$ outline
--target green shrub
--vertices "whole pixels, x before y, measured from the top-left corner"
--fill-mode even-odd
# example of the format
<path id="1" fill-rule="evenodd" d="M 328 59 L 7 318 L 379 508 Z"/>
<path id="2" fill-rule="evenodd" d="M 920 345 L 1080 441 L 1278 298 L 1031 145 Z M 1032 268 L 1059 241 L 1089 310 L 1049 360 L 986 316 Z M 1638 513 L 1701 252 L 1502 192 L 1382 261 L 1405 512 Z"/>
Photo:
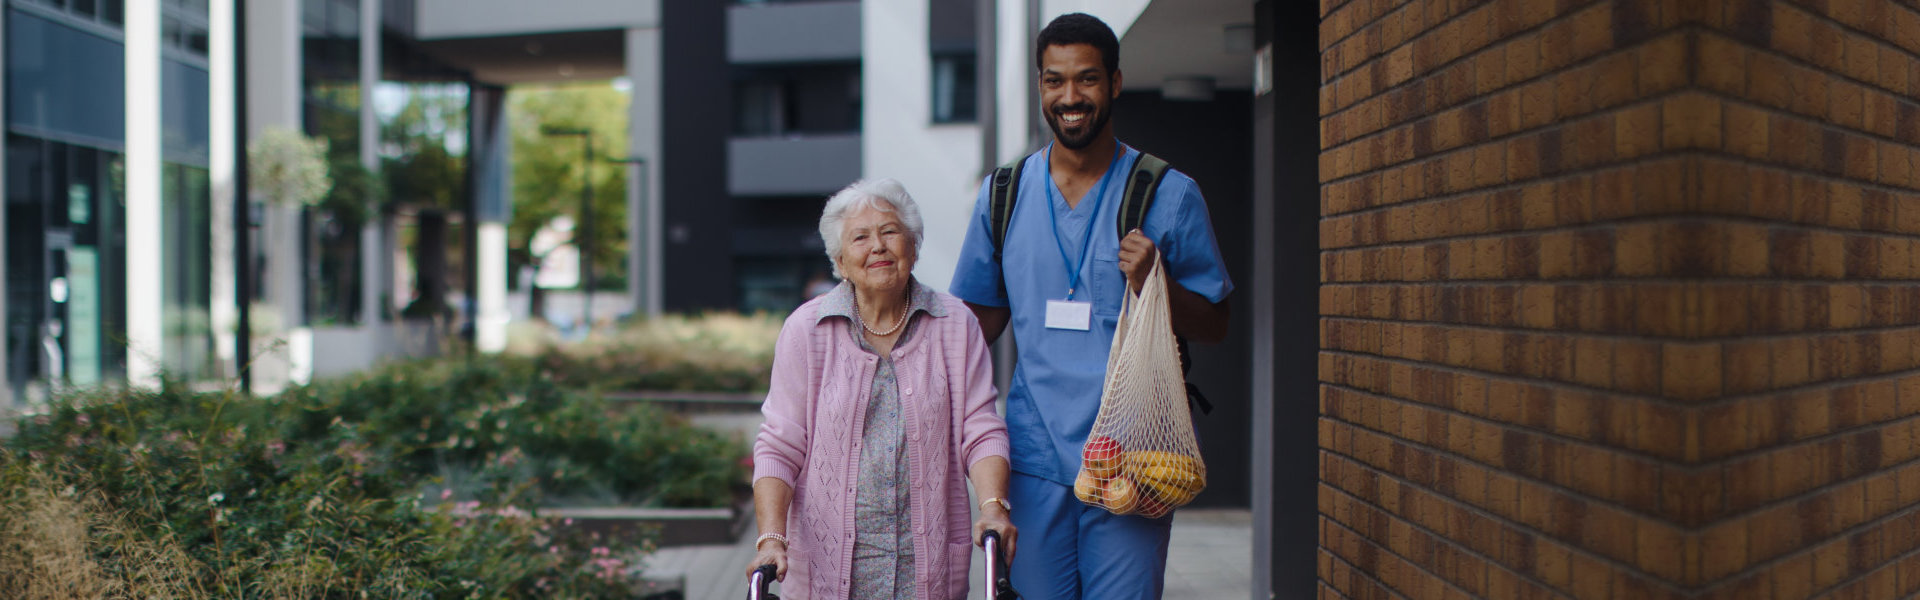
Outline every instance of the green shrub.
<path id="1" fill-rule="evenodd" d="M 0 454 L 0 597 L 289 597 L 312 598 L 595 597 L 630 596 L 629 566 L 647 547 L 613 549 L 528 514 L 558 497 L 589 496 L 666 506 L 725 505 L 742 479 L 743 444 L 692 427 L 648 408 L 617 412 L 595 398 L 565 391 L 530 366 L 479 361 L 410 363 L 385 367 L 360 376 L 291 389 L 268 400 L 192 392 L 171 383 L 158 391 L 98 390 L 63 397 L 44 414 L 23 420 Z"/>
<path id="2" fill-rule="evenodd" d="M 778 316 L 763 314 L 712 313 L 695 316 L 669 315 L 626 322 L 615 332 L 574 343 L 565 343 L 536 329 L 517 329 L 505 362 L 537 368 L 564 386 L 577 389 L 748 392 L 766 390 L 771 369 L 773 348 L 783 320 Z"/>

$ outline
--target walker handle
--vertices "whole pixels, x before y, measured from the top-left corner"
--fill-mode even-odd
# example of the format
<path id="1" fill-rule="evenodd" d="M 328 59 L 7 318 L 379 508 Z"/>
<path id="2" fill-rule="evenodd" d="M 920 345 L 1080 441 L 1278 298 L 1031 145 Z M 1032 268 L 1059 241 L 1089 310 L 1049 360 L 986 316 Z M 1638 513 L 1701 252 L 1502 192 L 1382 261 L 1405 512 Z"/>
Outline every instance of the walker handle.
<path id="1" fill-rule="evenodd" d="M 996 530 L 989 529 L 983 533 L 983 548 L 987 556 L 985 575 L 985 586 L 989 600 L 1017 600 L 1020 596 L 1012 587 L 1010 579 L 1010 569 L 1002 547 L 1000 533 Z"/>
<path id="2" fill-rule="evenodd" d="M 774 579 L 777 571 L 776 564 L 768 563 L 758 567 L 751 573 L 748 600 L 778 600 L 777 596 L 768 592 L 768 588 Z"/>

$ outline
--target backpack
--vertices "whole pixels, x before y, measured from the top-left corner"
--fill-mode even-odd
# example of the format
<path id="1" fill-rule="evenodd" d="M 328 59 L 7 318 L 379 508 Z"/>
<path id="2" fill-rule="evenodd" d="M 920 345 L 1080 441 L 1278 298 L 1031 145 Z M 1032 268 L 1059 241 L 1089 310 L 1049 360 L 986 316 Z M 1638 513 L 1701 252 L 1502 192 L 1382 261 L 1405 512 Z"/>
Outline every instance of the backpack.
<path id="1" fill-rule="evenodd" d="M 1116 223 L 1116 236 L 1122 238 L 1133 229 L 1143 227 L 1145 217 L 1156 198 L 1158 186 L 1169 167 L 1166 161 L 1145 152 L 1139 152 L 1129 170 Z M 1001 252 L 1018 196 L 1017 191 L 1026 156 L 996 168 L 992 175 L 989 211 L 990 236 L 993 246 L 993 258 L 996 263 L 1002 262 Z M 1189 382 L 1186 386 L 1190 402 L 1203 414 L 1210 414 L 1212 406 L 1195 385 Z M 1176 335 L 1183 377 L 1190 371 L 1191 361 L 1187 339 Z"/>

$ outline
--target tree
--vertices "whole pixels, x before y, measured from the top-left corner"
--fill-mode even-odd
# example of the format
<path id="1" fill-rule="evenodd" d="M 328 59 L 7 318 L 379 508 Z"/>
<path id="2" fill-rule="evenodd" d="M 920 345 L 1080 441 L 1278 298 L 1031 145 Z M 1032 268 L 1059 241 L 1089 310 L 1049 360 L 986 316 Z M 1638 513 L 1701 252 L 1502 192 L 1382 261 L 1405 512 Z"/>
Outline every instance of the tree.
<path id="1" fill-rule="evenodd" d="M 522 266 L 538 266 L 531 244 L 534 234 L 560 214 L 578 217 L 584 174 L 593 180 L 593 247 L 582 251 L 589 254 L 600 288 L 624 287 L 627 240 L 627 165 L 605 160 L 627 156 L 629 96 L 606 82 L 580 85 L 517 87 L 509 91 L 508 118 L 512 128 L 513 210 L 509 226 L 510 268 L 517 274 Z M 581 136 L 552 136 L 542 133 L 543 127 L 590 129 L 597 164 L 586 165 L 584 144 Z"/>
<path id="2" fill-rule="evenodd" d="M 465 159 L 467 116 L 467 96 L 464 86 L 436 85 L 408 86 L 406 102 L 394 117 L 382 124 L 380 146 L 382 169 L 388 191 L 396 206 L 410 209 L 451 211 L 459 208 L 464 189 L 467 164 Z"/>
<path id="3" fill-rule="evenodd" d="M 389 210 L 411 212 L 417 216 L 417 243 L 413 251 L 418 297 L 401 312 L 406 317 L 431 318 L 446 313 L 445 295 L 455 270 L 448 258 L 461 238 L 449 233 L 447 214 L 461 207 L 466 190 L 466 168 L 467 88 L 460 84 L 407 85 L 407 101 L 396 114 L 382 123 L 380 146 L 383 174 L 391 200 Z"/>

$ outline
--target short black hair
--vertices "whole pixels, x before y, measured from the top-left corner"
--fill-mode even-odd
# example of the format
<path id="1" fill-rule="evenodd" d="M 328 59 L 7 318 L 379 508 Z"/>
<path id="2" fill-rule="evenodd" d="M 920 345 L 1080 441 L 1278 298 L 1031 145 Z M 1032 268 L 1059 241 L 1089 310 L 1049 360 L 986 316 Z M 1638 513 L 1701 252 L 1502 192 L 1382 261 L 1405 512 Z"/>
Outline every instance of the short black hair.
<path id="1" fill-rule="evenodd" d="M 1109 74 L 1119 71 L 1119 42 L 1113 30 L 1099 18 L 1083 13 L 1068 13 L 1060 16 L 1051 21 L 1039 34 L 1036 41 L 1036 69 L 1042 68 L 1043 58 L 1048 47 L 1078 44 L 1088 44 L 1100 52 L 1106 69 Z"/>

